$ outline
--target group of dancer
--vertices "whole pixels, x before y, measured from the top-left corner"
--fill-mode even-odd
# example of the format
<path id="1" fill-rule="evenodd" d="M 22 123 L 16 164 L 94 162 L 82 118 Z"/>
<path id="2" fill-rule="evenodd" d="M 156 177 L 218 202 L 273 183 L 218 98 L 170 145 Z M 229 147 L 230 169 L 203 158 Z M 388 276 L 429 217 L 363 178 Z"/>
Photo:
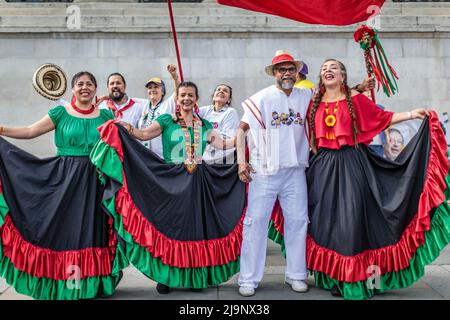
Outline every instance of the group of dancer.
<path id="1" fill-rule="evenodd" d="M 397 113 L 382 110 L 363 94 L 348 87 L 346 67 L 336 59 L 326 60 L 321 67 L 317 91 L 293 87 L 304 64 L 285 51 L 278 51 L 265 70 L 276 82 L 242 102 L 244 113 L 241 119 L 231 106 L 232 88 L 226 84 L 217 86 L 212 96 L 212 105 L 198 108 L 199 91 L 194 82 L 179 82 L 175 66 L 167 66 L 175 85 L 175 94 L 166 97 L 165 83 L 158 77 L 150 78 L 146 84 L 149 99 L 128 98 L 124 76 L 116 72 L 108 77 L 108 96 L 95 103 L 98 82 L 90 72 L 79 72 L 72 78 L 72 101 L 52 108 L 45 117 L 28 127 L 0 127 L 0 135 L 20 139 L 30 139 L 54 130 L 57 156 L 39 160 L 0 137 L 0 275 L 19 292 L 37 299 L 86 299 L 113 295 L 122 275 L 122 269 L 130 264 L 158 283 L 157 292 L 168 293 L 175 287 L 197 290 L 222 283 L 239 272 L 239 294 L 252 297 L 263 277 L 268 233 L 282 245 L 286 258 L 285 282 L 296 292 L 306 292 L 308 270 L 314 274 L 315 284 L 347 299 L 364 299 L 386 290 L 409 286 L 424 274 L 424 266 L 435 259 L 450 240 L 447 144 L 435 112 L 421 109 Z M 424 119 L 420 130 L 395 161 L 381 157 L 367 147 L 372 138 L 392 124 L 411 119 Z M 380 280 L 375 287 L 369 284 L 374 265 Z"/>

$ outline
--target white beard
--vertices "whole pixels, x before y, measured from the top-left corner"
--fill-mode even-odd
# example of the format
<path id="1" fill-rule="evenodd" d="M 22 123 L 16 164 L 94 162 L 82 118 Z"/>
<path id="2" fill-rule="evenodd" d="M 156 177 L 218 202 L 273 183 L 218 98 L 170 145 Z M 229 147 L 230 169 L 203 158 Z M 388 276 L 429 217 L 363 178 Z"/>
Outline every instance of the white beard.
<path id="1" fill-rule="evenodd" d="M 289 90 L 293 88 L 294 87 L 294 83 L 290 81 L 282 81 L 281 85 L 282 89 Z"/>

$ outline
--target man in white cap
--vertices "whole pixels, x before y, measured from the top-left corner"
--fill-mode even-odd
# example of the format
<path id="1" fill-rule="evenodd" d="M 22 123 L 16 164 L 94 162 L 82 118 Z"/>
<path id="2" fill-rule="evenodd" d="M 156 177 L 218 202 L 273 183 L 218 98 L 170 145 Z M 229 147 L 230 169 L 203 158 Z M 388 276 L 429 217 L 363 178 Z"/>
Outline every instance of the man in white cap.
<path id="1" fill-rule="evenodd" d="M 306 113 L 313 94 L 312 89 L 299 89 L 294 87 L 298 73 L 302 66 L 301 61 L 295 60 L 288 52 L 278 50 L 271 64 L 264 69 L 268 75 L 275 77 L 276 83 L 258 92 L 243 102 L 244 114 L 241 120 L 237 146 L 239 169 L 238 174 L 242 182 L 249 182 L 247 210 L 243 228 L 243 241 L 240 260 L 239 293 L 243 296 L 252 296 L 263 277 L 266 253 L 268 226 L 273 206 L 278 197 L 285 221 L 284 226 L 284 237 L 287 262 L 285 281 L 295 292 L 307 292 L 308 286 L 304 281 L 307 277 L 305 250 L 308 220 L 307 205 L 307 190 L 305 170 L 308 165 L 309 153 L 309 145 L 305 131 Z M 249 130 L 250 166 L 245 160 L 245 134 Z"/>

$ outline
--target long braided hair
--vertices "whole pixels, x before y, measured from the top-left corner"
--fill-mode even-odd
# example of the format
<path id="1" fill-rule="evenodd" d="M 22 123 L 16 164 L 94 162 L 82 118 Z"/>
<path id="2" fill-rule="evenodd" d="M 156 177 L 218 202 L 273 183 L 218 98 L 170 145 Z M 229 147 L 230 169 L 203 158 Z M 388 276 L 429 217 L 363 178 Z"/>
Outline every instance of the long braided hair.
<path id="1" fill-rule="evenodd" d="M 345 92 L 346 99 L 352 123 L 353 140 L 356 148 L 358 147 L 357 138 L 358 129 L 357 128 L 355 114 L 354 110 L 354 106 L 351 99 L 351 90 L 347 83 L 347 73 L 345 65 L 341 62 L 335 59 L 327 59 L 322 63 L 322 67 L 326 62 L 333 61 L 337 62 L 340 67 L 342 74 L 344 78 L 343 83 L 341 87 Z M 310 129 L 310 144 L 313 149 L 317 148 L 316 147 L 316 140 L 314 128 L 315 126 L 315 116 L 318 108 L 326 91 L 319 72 L 319 89 L 314 98 L 313 104 L 311 109 L 309 125 Z"/>

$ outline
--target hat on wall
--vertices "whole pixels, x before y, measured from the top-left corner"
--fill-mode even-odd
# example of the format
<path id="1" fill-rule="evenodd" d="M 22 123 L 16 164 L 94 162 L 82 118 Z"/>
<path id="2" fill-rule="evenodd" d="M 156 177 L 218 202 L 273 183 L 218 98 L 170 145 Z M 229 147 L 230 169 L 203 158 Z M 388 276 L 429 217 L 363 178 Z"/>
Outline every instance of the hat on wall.
<path id="1" fill-rule="evenodd" d="M 38 93 L 44 97 L 51 100 L 57 100 L 61 98 L 64 94 L 67 88 L 67 81 L 66 76 L 63 70 L 59 66 L 50 63 L 46 63 L 38 68 L 35 72 L 32 80 L 33 86 Z"/>
<path id="2" fill-rule="evenodd" d="M 268 66 L 265 67 L 265 71 L 268 75 L 273 76 L 274 76 L 274 66 L 278 64 L 286 62 L 290 62 L 294 64 L 299 71 L 302 68 L 303 64 L 300 60 L 295 60 L 291 54 L 283 50 L 277 50 L 273 59 L 272 60 L 272 64 Z"/>

